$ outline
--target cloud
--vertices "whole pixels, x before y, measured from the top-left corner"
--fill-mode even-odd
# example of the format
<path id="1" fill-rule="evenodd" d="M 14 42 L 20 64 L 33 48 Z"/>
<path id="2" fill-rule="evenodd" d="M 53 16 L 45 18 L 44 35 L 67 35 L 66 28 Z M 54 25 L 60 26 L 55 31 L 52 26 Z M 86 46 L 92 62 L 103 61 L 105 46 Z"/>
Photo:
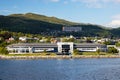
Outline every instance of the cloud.
<path id="1" fill-rule="evenodd" d="M 15 5 L 12 7 L 15 9 L 19 8 Z"/>
<path id="2" fill-rule="evenodd" d="M 0 10 L 0 12 L 4 13 L 8 13 L 12 12 L 12 11 L 5 9 L 4 10 Z"/>
<path id="3" fill-rule="evenodd" d="M 106 4 L 110 3 L 115 4 L 113 3 L 117 4 L 115 3 L 120 4 L 120 0 L 64 0 L 63 1 L 64 5 L 65 4 L 68 4 L 70 2 L 77 2 L 75 3 L 79 2 L 85 5 L 87 6 L 85 7 L 94 8 L 101 8 L 105 6 L 106 6 Z M 45 0 L 47 1 L 54 2 L 58 2 L 62 1 L 62 0 Z"/>
<path id="4" fill-rule="evenodd" d="M 119 19 L 120 21 L 120 14 L 116 15 L 111 17 L 114 19 Z"/>
<path id="5" fill-rule="evenodd" d="M 62 3 L 67 4 L 68 4 L 68 1 L 65 1 Z"/>
<path id="6" fill-rule="evenodd" d="M 114 25 L 120 25 L 120 20 L 111 20 L 113 21 L 109 24 Z"/>
<path id="7" fill-rule="evenodd" d="M 120 2 L 120 0 L 70 0 L 73 2 L 84 2 L 89 3 L 100 2 L 105 3 L 112 2 L 117 3 L 115 2 Z"/>
<path id="8" fill-rule="evenodd" d="M 85 5 L 90 8 L 92 7 L 93 8 L 100 8 L 104 5 L 101 4 L 101 0 L 70 0 L 73 2 L 79 2 Z"/>
<path id="9" fill-rule="evenodd" d="M 115 15 L 110 18 L 113 20 L 108 23 L 104 25 L 107 27 L 110 27 L 115 28 L 120 27 L 120 14 L 116 14 L 118 15 Z"/>
<path id="10" fill-rule="evenodd" d="M 52 2 L 59 2 L 61 0 L 49 0 Z"/>
<path id="11" fill-rule="evenodd" d="M 103 8 L 101 7 L 107 6 L 105 5 L 109 3 L 116 4 L 114 3 L 120 4 L 120 0 L 70 0 L 73 2 L 79 2 L 84 4 L 88 7 L 99 8 Z"/>
<path id="12" fill-rule="evenodd" d="M 120 20 L 112 20 L 110 23 L 106 24 L 106 28 L 107 27 L 117 28 L 120 27 Z"/>
<path id="13" fill-rule="evenodd" d="M 115 0 L 116 2 L 120 2 L 120 0 Z"/>

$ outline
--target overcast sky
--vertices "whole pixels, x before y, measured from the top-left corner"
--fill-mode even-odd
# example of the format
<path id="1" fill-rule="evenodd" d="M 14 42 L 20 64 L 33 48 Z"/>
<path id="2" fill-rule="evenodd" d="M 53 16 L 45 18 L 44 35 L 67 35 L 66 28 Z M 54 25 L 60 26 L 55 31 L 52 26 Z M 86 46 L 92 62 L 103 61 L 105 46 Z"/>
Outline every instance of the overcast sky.
<path id="1" fill-rule="evenodd" d="M 118 27 L 116 26 L 120 25 L 120 0 L 0 0 L 0 15 L 7 15 L 15 13 L 28 13 L 28 12 L 40 14 L 48 16 L 53 16 L 64 19 L 75 22 L 90 23 L 103 25 L 107 25 L 109 27 Z"/>

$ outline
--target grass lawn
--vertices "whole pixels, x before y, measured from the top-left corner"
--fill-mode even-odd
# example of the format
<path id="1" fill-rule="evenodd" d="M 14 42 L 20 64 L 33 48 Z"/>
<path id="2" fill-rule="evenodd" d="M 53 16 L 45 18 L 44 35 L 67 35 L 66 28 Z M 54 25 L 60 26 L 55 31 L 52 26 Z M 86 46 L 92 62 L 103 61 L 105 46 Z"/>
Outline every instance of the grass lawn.
<path id="1" fill-rule="evenodd" d="M 6 56 L 55 56 L 57 54 L 55 53 L 28 53 L 24 54 L 9 54 Z"/>
<path id="2" fill-rule="evenodd" d="M 103 52 L 98 53 L 96 52 L 80 52 L 82 56 L 83 55 L 115 55 L 115 54 Z M 79 55 L 78 53 L 77 55 Z"/>

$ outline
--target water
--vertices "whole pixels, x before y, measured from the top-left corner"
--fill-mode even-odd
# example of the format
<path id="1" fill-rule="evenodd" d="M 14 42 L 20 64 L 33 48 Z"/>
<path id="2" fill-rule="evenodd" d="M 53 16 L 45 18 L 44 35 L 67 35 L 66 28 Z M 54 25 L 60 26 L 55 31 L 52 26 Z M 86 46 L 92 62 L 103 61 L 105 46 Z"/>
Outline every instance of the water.
<path id="1" fill-rule="evenodd" d="M 109 59 L 105 58 L 107 59 L 60 59 L 56 59 L 32 60 L 0 60 L 0 80 L 120 80 L 120 60 L 119 58 Z"/>

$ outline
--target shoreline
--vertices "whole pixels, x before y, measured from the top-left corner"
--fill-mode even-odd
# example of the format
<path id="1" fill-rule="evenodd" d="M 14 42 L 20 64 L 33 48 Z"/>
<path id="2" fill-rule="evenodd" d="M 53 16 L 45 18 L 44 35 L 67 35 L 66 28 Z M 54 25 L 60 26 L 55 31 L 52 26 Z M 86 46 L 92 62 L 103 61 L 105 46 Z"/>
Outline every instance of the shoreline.
<path id="1" fill-rule="evenodd" d="M 64 55 L 50 56 L 10 56 L 4 55 L 0 55 L 0 59 L 75 59 L 88 58 L 120 58 L 120 55 L 75 55 L 77 56 Z"/>

